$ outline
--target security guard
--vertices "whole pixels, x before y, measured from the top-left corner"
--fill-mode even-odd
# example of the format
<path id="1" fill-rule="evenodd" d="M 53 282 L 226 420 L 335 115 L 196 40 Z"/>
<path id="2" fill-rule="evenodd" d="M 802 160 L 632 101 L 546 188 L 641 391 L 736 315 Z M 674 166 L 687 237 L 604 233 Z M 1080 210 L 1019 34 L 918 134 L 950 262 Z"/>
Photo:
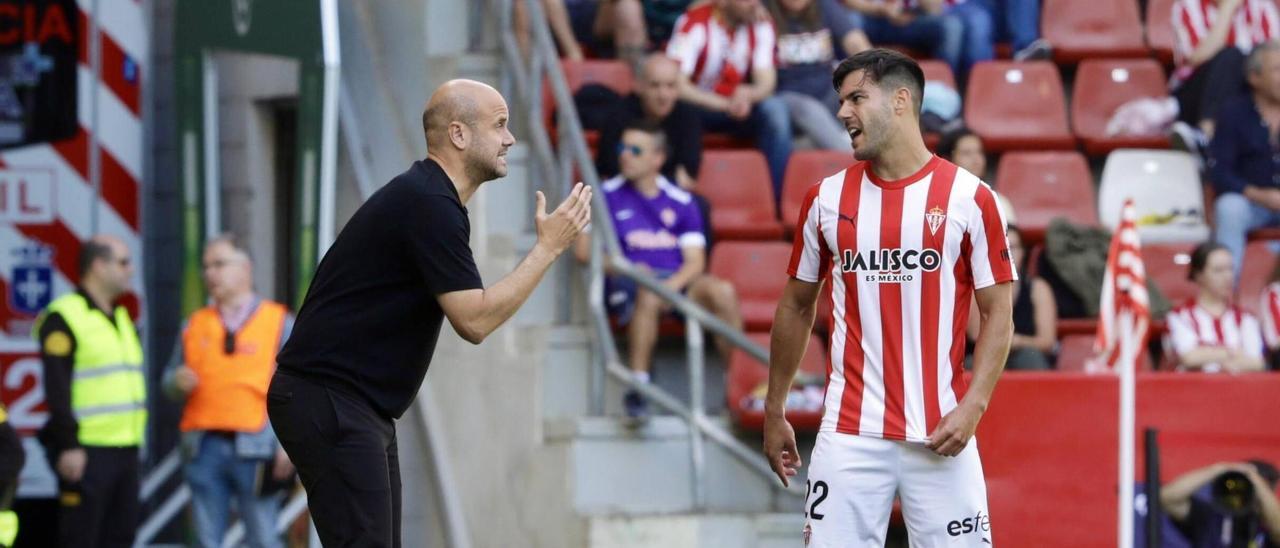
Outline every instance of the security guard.
<path id="1" fill-rule="evenodd" d="M 283 545 L 275 527 L 283 491 L 293 486 L 293 468 L 268 422 L 266 397 L 278 350 L 292 329 L 293 319 L 283 304 L 260 298 L 253 290 L 252 264 L 247 249 L 230 233 L 212 239 L 205 247 L 203 258 L 204 278 L 212 304 L 193 313 L 183 331 L 180 350 L 165 372 L 163 385 L 168 396 L 185 404 L 180 424 L 187 482 L 192 493 L 192 506 L 198 546 L 209 548 L 220 547 L 228 525 L 233 500 L 237 507 L 251 547 L 274 548 Z"/>
<path id="2" fill-rule="evenodd" d="M 129 289 L 132 268 L 129 250 L 120 239 L 98 235 L 82 245 L 79 260 L 81 283 L 75 292 L 56 298 L 36 320 L 35 333 L 41 348 L 45 396 L 50 419 L 37 435 L 59 479 L 59 545 L 65 547 L 128 546 L 133 544 L 139 512 L 139 448 L 144 440 L 147 417 L 142 348 L 136 330 L 126 309 L 113 303 Z"/>

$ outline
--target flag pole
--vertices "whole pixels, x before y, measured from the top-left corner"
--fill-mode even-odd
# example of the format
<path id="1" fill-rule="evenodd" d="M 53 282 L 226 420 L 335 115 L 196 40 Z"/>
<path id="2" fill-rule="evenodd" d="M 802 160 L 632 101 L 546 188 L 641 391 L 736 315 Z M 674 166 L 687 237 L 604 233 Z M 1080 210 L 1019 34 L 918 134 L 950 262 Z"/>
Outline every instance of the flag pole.
<path id="1" fill-rule="evenodd" d="M 1134 316 L 1132 311 L 1126 308 L 1120 312 L 1118 321 L 1120 332 L 1119 342 L 1120 348 L 1120 358 L 1117 363 L 1120 393 L 1119 402 L 1119 505 L 1118 548 L 1132 548 L 1134 539 L 1134 517 L 1133 504 L 1135 449 L 1134 431 L 1135 421 L 1135 387 L 1134 370 L 1139 349 L 1135 334 Z"/>

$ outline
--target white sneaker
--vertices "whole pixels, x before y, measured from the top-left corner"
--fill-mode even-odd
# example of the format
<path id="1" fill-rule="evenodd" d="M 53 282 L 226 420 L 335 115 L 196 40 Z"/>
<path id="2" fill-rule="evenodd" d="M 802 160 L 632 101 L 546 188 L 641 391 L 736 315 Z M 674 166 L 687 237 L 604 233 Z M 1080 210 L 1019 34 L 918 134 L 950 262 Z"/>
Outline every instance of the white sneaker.
<path id="1" fill-rule="evenodd" d="M 1205 167 L 1205 153 L 1208 144 L 1205 135 L 1196 127 L 1181 121 L 1176 121 L 1170 128 L 1171 133 L 1170 137 L 1172 148 L 1190 153 L 1196 163 L 1199 170 L 1203 171 Z"/>

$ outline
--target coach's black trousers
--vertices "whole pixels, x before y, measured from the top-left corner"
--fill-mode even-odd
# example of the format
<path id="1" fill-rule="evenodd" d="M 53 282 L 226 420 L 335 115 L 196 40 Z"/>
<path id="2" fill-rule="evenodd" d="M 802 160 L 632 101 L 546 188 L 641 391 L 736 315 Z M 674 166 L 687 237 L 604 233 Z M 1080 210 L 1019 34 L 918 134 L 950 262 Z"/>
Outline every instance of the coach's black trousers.
<path id="1" fill-rule="evenodd" d="M 283 447 L 296 467 L 307 494 L 311 516 L 323 545 L 327 547 L 367 546 L 400 548 L 401 490 L 396 437 L 393 422 L 375 412 L 370 404 L 357 395 L 277 370 L 268 393 L 268 411 L 272 426 Z"/>

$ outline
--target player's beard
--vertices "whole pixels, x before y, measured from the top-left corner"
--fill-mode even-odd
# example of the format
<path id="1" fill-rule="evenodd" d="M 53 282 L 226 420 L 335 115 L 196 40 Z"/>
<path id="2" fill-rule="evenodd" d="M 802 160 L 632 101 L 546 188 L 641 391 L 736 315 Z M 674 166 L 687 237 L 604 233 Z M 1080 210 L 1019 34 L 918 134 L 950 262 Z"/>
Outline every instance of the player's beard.
<path id="1" fill-rule="evenodd" d="M 861 135 L 864 141 L 861 146 L 855 146 L 854 155 L 856 160 L 863 161 L 869 161 L 877 159 L 881 154 L 890 136 L 891 120 L 891 111 L 887 102 L 881 112 L 864 120 Z"/>

